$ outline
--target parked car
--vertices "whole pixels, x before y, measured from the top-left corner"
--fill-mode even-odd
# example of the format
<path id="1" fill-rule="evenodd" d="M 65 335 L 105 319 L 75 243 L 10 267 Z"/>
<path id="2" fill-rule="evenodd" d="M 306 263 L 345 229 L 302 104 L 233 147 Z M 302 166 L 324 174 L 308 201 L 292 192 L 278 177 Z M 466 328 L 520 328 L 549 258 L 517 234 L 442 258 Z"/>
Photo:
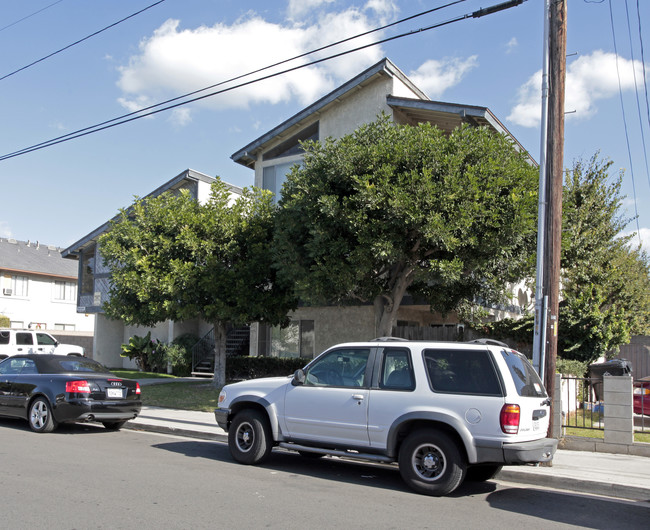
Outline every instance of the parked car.
<path id="1" fill-rule="evenodd" d="M 19 354 L 49 354 L 72 355 L 83 356 L 85 353 L 84 348 L 76 345 L 65 344 L 61 343 L 48 333 L 36 330 L 6 329 L 0 329 L 0 359 Z"/>
<path id="2" fill-rule="evenodd" d="M 650 376 L 649 376 L 634 382 L 633 399 L 634 413 L 650 416 Z"/>
<path id="3" fill-rule="evenodd" d="M 30 427 L 35 432 L 44 433 L 53 431 L 59 423 L 90 422 L 101 422 L 107 429 L 116 430 L 121 428 L 127 421 L 136 417 L 141 411 L 140 386 L 136 381 L 120 379 L 99 363 L 88 358 L 73 356 L 28 354 L 9 357 L 0 362 L 0 415 L 27 419 Z"/>
<path id="4" fill-rule="evenodd" d="M 217 423 L 228 432 L 229 449 L 233 458 L 242 464 L 258 464 L 267 459 L 274 445 L 296 451 L 305 456 L 333 455 L 387 463 L 397 462 L 402 477 L 409 486 L 418 492 L 431 495 L 448 495 L 466 479 L 489 480 L 505 465 L 551 461 L 558 441 L 546 437 L 549 421 L 550 401 L 540 379 L 524 355 L 502 344 L 391 341 L 341 344 L 326 351 L 292 376 L 252 380 L 226 385 L 221 391 L 215 415 Z"/>

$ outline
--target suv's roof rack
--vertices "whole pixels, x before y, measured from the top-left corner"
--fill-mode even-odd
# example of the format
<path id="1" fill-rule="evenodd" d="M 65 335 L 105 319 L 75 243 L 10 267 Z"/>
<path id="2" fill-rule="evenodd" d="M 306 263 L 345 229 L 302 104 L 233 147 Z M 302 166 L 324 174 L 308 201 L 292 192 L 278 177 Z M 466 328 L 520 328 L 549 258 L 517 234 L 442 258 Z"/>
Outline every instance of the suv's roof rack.
<path id="1" fill-rule="evenodd" d="M 481 339 L 476 339 L 468 341 L 466 342 L 470 343 L 479 344 L 490 345 L 499 346 L 509 348 L 511 347 L 507 344 L 503 342 L 492 339 L 486 338 L 479 338 Z"/>
<path id="2" fill-rule="evenodd" d="M 397 337 L 383 336 L 385 337 L 380 337 L 373 339 L 371 339 L 371 342 L 379 342 L 400 341 L 408 341 L 408 339 Z"/>

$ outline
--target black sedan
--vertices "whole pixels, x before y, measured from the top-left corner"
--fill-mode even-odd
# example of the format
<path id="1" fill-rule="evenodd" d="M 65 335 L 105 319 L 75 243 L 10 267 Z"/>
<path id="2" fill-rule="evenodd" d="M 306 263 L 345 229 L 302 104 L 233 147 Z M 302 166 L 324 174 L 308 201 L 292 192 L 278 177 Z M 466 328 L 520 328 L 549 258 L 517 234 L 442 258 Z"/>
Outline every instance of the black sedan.
<path id="1" fill-rule="evenodd" d="M 142 406 L 139 383 L 118 378 L 100 363 L 83 357 L 41 354 L 11 356 L 0 362 L 0 415 L 27 419 L 32 430 L 41 433 L 53 431 L 59 423 L 86 422 L 101 422 L 107 429 L 116 430 L 139 414 Z"/>

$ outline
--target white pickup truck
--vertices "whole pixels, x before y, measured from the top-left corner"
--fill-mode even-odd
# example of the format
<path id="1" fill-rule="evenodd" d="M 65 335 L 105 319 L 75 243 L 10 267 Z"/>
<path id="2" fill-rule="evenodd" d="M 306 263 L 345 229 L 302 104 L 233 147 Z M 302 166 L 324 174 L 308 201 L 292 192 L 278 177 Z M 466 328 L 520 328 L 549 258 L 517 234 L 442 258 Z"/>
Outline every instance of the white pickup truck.
<path id="1" fill-rule="evenodd" d="M 19 354 L 47 354 L 70 355 L 84 356 L 84 348 L 76 345 L 64 344 L 59 342 L 50 334 L 42 331 L 32 330 L 10 329 L 0 329 L 0 359 Z"/>

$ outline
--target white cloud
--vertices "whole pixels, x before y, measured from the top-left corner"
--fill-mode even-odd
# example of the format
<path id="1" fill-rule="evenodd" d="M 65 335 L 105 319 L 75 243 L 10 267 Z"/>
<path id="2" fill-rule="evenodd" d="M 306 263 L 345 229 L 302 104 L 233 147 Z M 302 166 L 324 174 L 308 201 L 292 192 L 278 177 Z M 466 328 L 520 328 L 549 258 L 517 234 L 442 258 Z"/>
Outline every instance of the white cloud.
<path id="1" fill-rule="evenodd" d="M 342 39 L 367 31 L 377 26 L 377 17 L 383 16 L 393 3 L 385 0 L 372 0 L 373 8 L 362 10 L 351 8 L 338 12 L 321 13 L 313 23 L 301 25 L 293 22 L 278 24 L 268 22 L 252 13 L 230 25 L 218 24 L 211 27 L 202 26 L 194 29 L 181 29 L 180 21 L 171 19 L 162 24 L 151 36 L 141 41 L 138 54 L 130 58 L 129 63 L 119 68 L 120 76 L 117 84 L 124 94 L 118 100 L 126 109 L 133 111 L 166 99 L 211 85 Z M 194 104 L 215 109 L 230 108 L 246 108 L 252 104 L 275 104 L 295 99 L 304 104 L 310 103 L 345 80 L 382 58 L 380 47 L 372 47 L 365 50 L 208 98 Z M 380 38 L 377 33 L 320 53 L 318 57 L 360 46 Z M 274 69 L 276 71 L 307 63 L 310 59 L 304 58 Z M 315 6 L 323 4 L 326 0 L 310 0 L 309 4 Z M 268 70 L 255 76 L 260 77 L 273 72 Z M 226 85 L 212 89 L 223 89 Z"/>
<path id="2" fill-rule="evenodd" d="M 436 60 L 429 60 L 422 64 L 417 70 L 412 72 L 409 76 L 413 83 L 426 93 L 430 98 L 438 98 L 448 89 L 458 84 L 469 71 L 478 66 L 477 56 L 475 55 L 465 59 L 453 58 L 446 58 L 440 61 Z"/>
<path id="3" fill-rule="evenodd" d="M 184 126 L 190 123 L 192 119 L 191 116 L 191 109 L 187 107 L 180 107 L 172 110 L 170 121 L 179 126 Z"/>
<path id="4" fill-rule="evenodd" d="M 506 53 L 512 53 L 519 45 L 517 39 L 514 37 L 510 39 L 510 40 L 506 45 Z"/>
<path id="5" fill-rule="evenodd" d="M 288 14 L 291 19 L 299 19 L 312 12 L 317 8 L 324 4 L 330 4 L 336 0 L 289 0 L 288 9 Z"/>
<path id="6" fill-rule="evenodd" d="M 650 228 L 640 228 L 638 232 L 635 230 L 626 232 L 622 234 L 624 236 L 634 234 L 634 237 L 630 241 L 630 246 L 634 248 L 640 243 L 644 251 L 650 255 Z"/>
<path id="7" fill-rule="evenodd" d="M 6 221 L 0 221 L 0 237 L 11 238 L 12 236 L 12 232 L 9 225 Z"/>
<path id="8" fill-rule="evenodd" d="M 634 79 L 635 69 L 637 81 L 643 79 L 642 63 L 618 57 L 618 74 L 616 55 L 598 50 L 589 55 L 582 56 L 570 64 L 567 69 L 565 100 L 565 109 L 574 113 L 567 115 L 567 119 L 587 119 L 597 111 L 596 102 L 601 99 L 610 98 L 618 94 L 620 77 L 620 86 L 623 91 L 634 89 Z M 530 127 L 538 126 L 541 118 L 541 71 L 537 71 L 519 90 L 518 103 L 513 108 L 507 119 L 519 125 Z"/>

